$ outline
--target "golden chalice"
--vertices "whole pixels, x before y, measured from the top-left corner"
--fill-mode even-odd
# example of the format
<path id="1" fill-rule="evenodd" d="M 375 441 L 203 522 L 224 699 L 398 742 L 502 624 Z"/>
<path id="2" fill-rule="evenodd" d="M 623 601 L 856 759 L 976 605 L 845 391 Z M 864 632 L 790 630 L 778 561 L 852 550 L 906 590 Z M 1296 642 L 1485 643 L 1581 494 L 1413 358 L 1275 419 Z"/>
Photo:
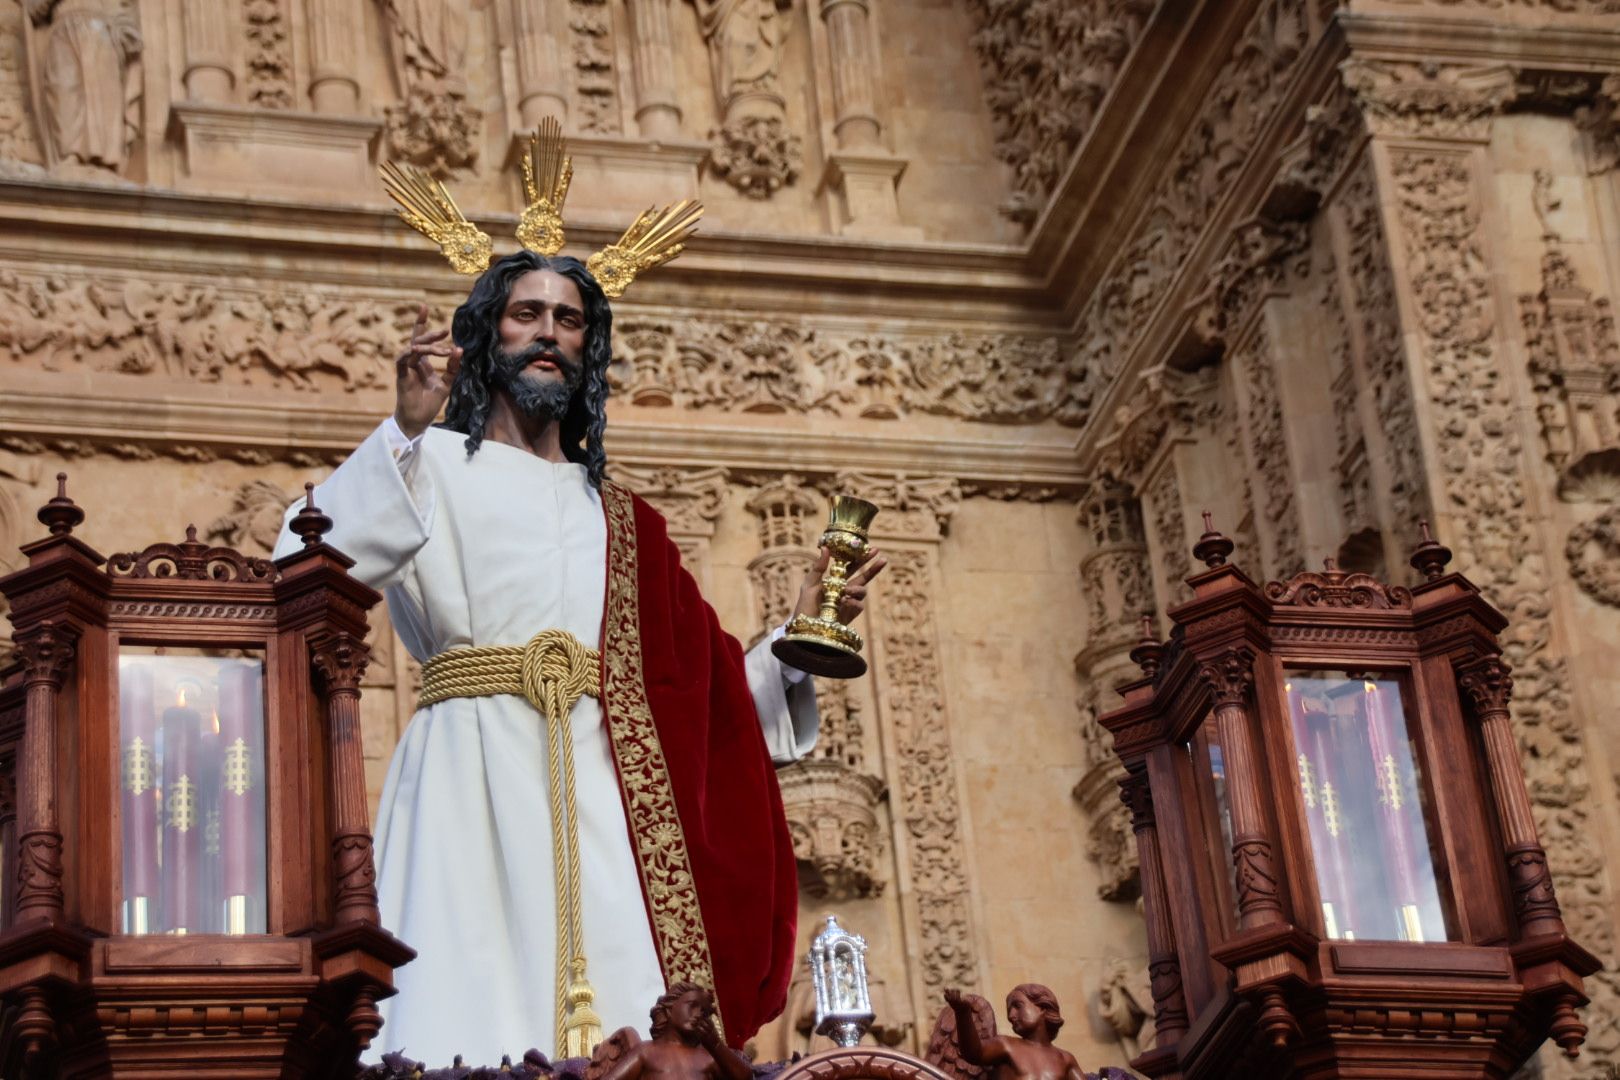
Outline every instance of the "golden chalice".
<path id="1" fill-rule="evenodd" d="M 818 542 L 830 551 L 829 563 L 821 583 L 823 596 L 817 616 L 795 615 L 787 625 L 785 635 L 772 644 L 772 652 L 786 664 L 813 675 L 852 679 L 865 673 L 868 665 L 860 655 L 862 636 L 836 618 L 851 569 L 864 561 L 870 550 L 868 530 L 879 509 L 874 504 L 854 496 L 842 495 L 833 498 L 828 526 Z"/>

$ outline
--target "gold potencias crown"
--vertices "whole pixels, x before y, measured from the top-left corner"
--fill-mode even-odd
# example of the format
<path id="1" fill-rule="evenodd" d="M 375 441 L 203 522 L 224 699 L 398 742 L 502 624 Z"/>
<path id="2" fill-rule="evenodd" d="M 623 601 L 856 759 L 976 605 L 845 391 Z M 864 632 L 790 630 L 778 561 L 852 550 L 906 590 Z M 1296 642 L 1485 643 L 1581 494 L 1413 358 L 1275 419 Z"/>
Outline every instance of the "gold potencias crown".
<path id="1" fill-rule="evenodd" d="M 385 162 L 380 169 L 385 189 L 398 205 L 402 220 L 437 244 L 454 270 L 473 276 L 486 270 L 494 254 L 492 238 L 465 217 L 443 183 L 416 166 Z M 667 207 L 646 209 L 616 242 L 590 256 L 586 265 L 609 298 L 619 297 L 637 276 L 680 255 L 704 210 L 696 200 L 686 199 Z M 572 164 L 558 120 L 547 117 L 529 138 L 528 154 L 522 159 L 522 178 L 528 204 L 515 231 L 522 247 L 548 257 L 562 249 L 565 237 L 561 213 L 572 178 Z"/>

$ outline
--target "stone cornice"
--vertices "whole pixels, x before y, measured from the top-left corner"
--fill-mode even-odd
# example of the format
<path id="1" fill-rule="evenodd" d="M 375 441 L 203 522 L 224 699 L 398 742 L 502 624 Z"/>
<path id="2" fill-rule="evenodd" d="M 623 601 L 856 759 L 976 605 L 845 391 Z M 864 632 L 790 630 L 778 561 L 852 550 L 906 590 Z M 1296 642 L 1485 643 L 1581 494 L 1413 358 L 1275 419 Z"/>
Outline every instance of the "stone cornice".
<path id="1" fill-rule="evenodd" d="M 1520 68 L 1590 72 L 1620 69 L 1620 30 L 1612 29 L 1613 17 L 1593 16 L 1587 25 L 1579 25 L 1579 15 L 1558 15 L 1562 25 L 1535 27 L 1504 24 L 1459 13 L 1452 15 L 1341 12 L 1336 17 L 1351 51 L 1360 57 L 1480 65 L 1498 63 Z"/>
<path id="2" fill-rule="evenodd" d="M 0 258 L 12 265 L 55 265 L 66 242 L 88 266 L 129 267 L 136 258 L 140 267 L 156 273 L 213 271 L 276 280 L 362 285 L 425 292 L 463 291 L 467 280 L 447 269 L 440 255 L 382 205 L 338 207 L 268 197 L 244 199 L 159 189 L 13 178 L 0 180 Z M 742 235 L 705 227 L 678 261 L 637 283 L 632 302 L 738 308 L 779 314 L 832 313 L 857 317 L 907 318 L 931 310 L 949 310 L 954 318 L 1031 329 L 1059 329 L 1061 321 L 1025 251 L 1010 246 L 875 242 L 847 238 Z M 591 250 L 616 240 L 623 222 L 569 221 L 570 250 Z M 477 222 L 507 247 L 517 218 L 509 215 L 478 215 Z"/>
<path id="3" fill-rule="evenodd" d="M 857 464 L 863 472 L 916 476 L 946 474 L 963 483 L 1009 492 L 1016 488 L 1061 493 L 1077 491 L 1083 479 L 1073 453 L 1072 430 L 984 425 L 982 439 L 927 431 L 917 424 L 858 423 L 840 431 L 813 430 L 803 418 L 750 416 L 748 426 L 703 421 L 662 410 L 625 408 L 611 410 L 607 449 L 611 458 L 636 466 L 679 466 L 698 462 L 739 472 L 833 474 Z M 143 448 L 157 450 L 176 445 L 316 460 L 351 451 L 378 423 L 382 409 L 335 408 L 310 400 L 267 399 L 237 400 L 218 395 L 133 397 L 73 390 L 8 390 L 0 398 L 0 432 L 20 439 L 118 445 L 129 456 Z"/>

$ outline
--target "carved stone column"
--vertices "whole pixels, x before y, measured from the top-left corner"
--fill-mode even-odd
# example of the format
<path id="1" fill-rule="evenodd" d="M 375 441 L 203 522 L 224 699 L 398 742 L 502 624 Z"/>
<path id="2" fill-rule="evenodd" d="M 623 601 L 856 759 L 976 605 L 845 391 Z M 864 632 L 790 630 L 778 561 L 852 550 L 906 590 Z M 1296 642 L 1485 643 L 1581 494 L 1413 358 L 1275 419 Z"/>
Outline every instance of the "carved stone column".
<path id="1" fill-rule="evenodd" d="M 908 163 L 890 154 L 881 143 L 882 124 L 877 103 L 877 88 L 881 83 L 880 54 L 873 49 L 869 0 L 819 0 L 820 30 L 812 39 L 825 53 L 831 81 L 833 151 L 827 157 L 820 187 L 834 229 L 842 234 L 897 239 L 921 239 L 921 231 L 902 225 L 896 189 Z"/>
<path id="2" fill-rule="evenodd" d="M 355 57 L 359 54 L 361 33 L 361 6 L 354 0 L 310 0 L 306 9 L 308 17 L 311 72 L 309 91 L 311 106 L 317 114 L 354 115 L 359 111 L 359 84 L 356 75 Z"/>
<path id="3" fill-rule="evenodd" d="M 878 71 L 870 46 L 869 0 L 820 0 L 820 14 L 826 29 L 832 72 L 835 140 L 840 150 L 872 149 L 878 146 L 881 124 L 877 116 L 874 89 Z"/>
<path id="4" fill-rule="evenodd" d="M 811 897 L 838 899 L 881 895 L 885 884 L 878 873 L 883 846 L 878 806 L 887 791 L 883 780 L 866 772 L 865 702 L 847 680 L 816 679 L 816 699 L 822 727 L 812 757 L 779 769 L 778 777 L 804 889 Z M 767 633 L 782 625 L 795 605 L 803 578 L 815 559 L 815 548 L 826 514 L 826 499 L 791 473 L 763 486 L 750 497 L 746 506 L 759 520 L 762 552 L 747 565 L 761 627 Z"/>
<path id="5" fill-rule="evenodd" d="M 884 713 L 885 759 L 897 827 L 906 840 L 900 890 L 905 912 L 905 955 L 913 959 L 910 978 L 919 1029 L 930 1025 L 944 986 L 982 984 L 980 949 L 969 885 L 970 869 L 944 684 L 945 672 L 936 614 L 939 548 L 946 527 L 960 499 L 959 485 L 952 478 L 840 473 L 836 490 L 856 493 L 881 507 L 872 529 L 873 538 L 890 560 L 870 610 L 871 681 Z"/>
<path id="6" fill-rule="evenodd" d="M 1140 619 L 1153 610 L 1151 574 L 1139 505 L 1129 490 L 1111 483 L 1098 483 L 1079 503 L 1079 518 L 1089 543 L 1079 568 L 1087 618 L 1087 644 L 1073 660 L 1083 688 L 1081 726 L 1087 754 L 1087 769 L 1073 791 L 1089 823 L 1088 855 L 1098 863 L 1103 875 L 1098 894 L 1105 900 L 1134 901 L 1139 894 L 1138 861 L 1125 808 L 1115 796 L 1124 771 L 1111 749 L 1109 737 L 1096 722 L 1104 699 L 1118 683 L 1137 677 L 1129 655 L 1140 634 Z"/>
<path id="7" fill-rule="evenodd" d="M 632 34 L 633 68 L 637 97 L 635 116 L 643 138 L 661 140 L 677 138 L 681 135 L 682 112 L 676 95 L 675 43 L 671 33 L 671 10 L 675 0 L 630 0 L 629 9 Z"/>
<path id="8" fill-rule="evenodd" d="M 566 127 L 568 116 L 567 82 L 572 68 L 569 46 L 568 6 L 555 0 L 513 0 L 513 22 L 515 30 L 515 50 L 519 97 L 518 109 L 521 125 L 525 132 L 534 129 L 545 116 L 555 116 Z"/>
<path id="9" fill-rule="evenodd" d="M 231 101 L 236 80 L 234 58 L 235 44 L 240 34 L 239 5 L 211 0 L 185 0 L 182 16 L 185 63 L 183 80 L 188 100 L 221 105 Z"/>

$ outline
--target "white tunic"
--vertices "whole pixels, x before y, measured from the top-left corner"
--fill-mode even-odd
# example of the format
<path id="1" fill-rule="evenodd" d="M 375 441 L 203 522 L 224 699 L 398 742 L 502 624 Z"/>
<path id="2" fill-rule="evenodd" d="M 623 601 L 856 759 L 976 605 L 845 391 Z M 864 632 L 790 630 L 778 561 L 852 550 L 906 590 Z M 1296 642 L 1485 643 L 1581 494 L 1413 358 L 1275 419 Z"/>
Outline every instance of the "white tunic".
<path id="1" fill-rule="evenodd" d="M 470 1064 L 492 1065 L 532 1047 L 554 1053 L 555 907 L 545 733 L 537 711 L 520 696 L 451 699 L 417 712 L 393 754 L 376 822 L 377 885 L 383 925 L 419 952 L 396 976 L 398 995 L 380 1003 L 386 1025 L 367 1057 L 393 1050 L 440 1067 L 460 1052 Z M 385 592 L 393 625 L 411 654 L 420 660 L 459 646 L 523 644 L 541 630 L 559 628 L 598 649 L 604 606 L 607 530 L 601 501 L 581 465 L 552 463 L 521 449 L 487 441 L 469 461 L 461 435 L 436 428 L 407 448 L 390 419 L 316 490 L 316 505 L 335 521 L 326 541 L 356 560 L 353 575 Z M 583 696 L 570 713 L 576 765 L 586 954 L 604 1032 L 646 1024 L 648 1008 L 664 990 L 599 701 Z M 811 681 L 780 665 L 763 642 L 746 656 L 749 681 L 771 753 L 779 762 L 802 758 L 815 742 L 817 722 Z M 289 553 L 301 542 L 285 528 L 275 554 Z"/>

